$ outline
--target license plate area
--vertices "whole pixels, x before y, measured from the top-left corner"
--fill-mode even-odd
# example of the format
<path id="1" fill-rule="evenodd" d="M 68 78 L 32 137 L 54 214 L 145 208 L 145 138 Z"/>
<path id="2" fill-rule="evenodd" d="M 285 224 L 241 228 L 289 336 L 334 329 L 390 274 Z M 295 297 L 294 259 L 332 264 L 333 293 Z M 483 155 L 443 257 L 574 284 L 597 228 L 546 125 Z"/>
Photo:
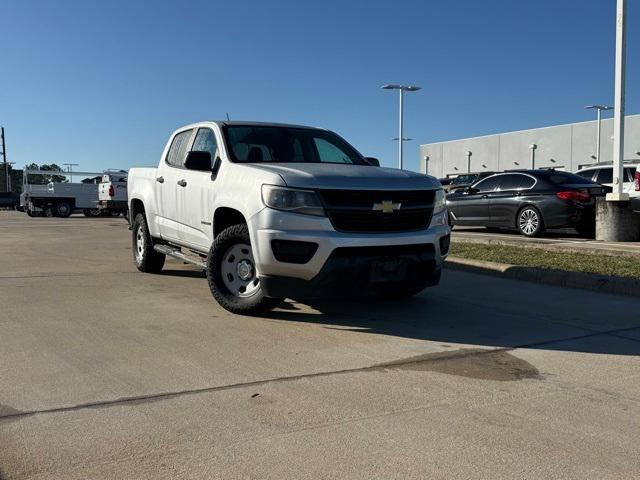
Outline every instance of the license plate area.
<path id="1" fill-rule="evenodd" d="M 384 258 L 373 260 L 371 264 L 370 275 L 370 281 L 374 283 L 397 282 L 404 280 L 406 276 L 407 265 L 405 259 L 391 257 Z"/>

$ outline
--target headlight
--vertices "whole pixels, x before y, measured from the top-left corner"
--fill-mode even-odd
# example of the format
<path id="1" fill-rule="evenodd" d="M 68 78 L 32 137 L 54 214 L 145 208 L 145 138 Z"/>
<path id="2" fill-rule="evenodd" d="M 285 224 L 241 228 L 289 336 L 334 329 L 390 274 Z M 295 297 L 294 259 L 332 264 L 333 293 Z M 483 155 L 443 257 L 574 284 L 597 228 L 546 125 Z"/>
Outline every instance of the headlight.
<path id="1" fill-rule="evenodd" d="M 437 226 L 442 226 L 448 224 L 448 212 L 446 206 L 446 197 L 444 191 L 441 189 L 435 192 L 433 213 L 429 228 Z"/>
<path id="2" fill-rule="evenodd" d="M 324 216 L 324 210 L 320 201 L 316 193 L 312 191 L 288 188 L 269 185 L 262 185 L 262 198 L 265 205 L 270 208 L 304 214 L 320 216 Z"/>
<path id="3" fill-rule="evenodd" d="M 434 208 L 433 211 L 434 215 L 442 212 L 446 207 L 446 199 L 445 194 L 443 189 L 440 189 L 435 192 L 434 204 Z"/>

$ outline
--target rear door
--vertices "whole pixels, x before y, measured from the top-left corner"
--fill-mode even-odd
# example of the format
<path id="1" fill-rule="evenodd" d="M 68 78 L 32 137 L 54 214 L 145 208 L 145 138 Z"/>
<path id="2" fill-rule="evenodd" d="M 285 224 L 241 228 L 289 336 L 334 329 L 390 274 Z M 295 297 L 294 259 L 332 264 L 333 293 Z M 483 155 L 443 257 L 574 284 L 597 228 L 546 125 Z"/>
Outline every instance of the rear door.
<path id="1" fill-rule="evenodd" d="M 213 235 L 213 228 L 212 224 L 214 199 L 215 195 L 214 182 L 211 177 L 211 171 L 199 171 L 184 169 L 182 172 L 181 181 L 178 185 L 177 200 L 178 213 L 183 223 L 180 233 L 181 242 L 198 250 L 207 252 L 210 247 Z M 213 163 L 218 156 L 218 141 L 213 130 L 207 127 L 201 127 L 196 132 L 194 142 L 191 148 L 192 151 L 209 151 Z"/>
<path id="2" fill-rule="evenodd" d="M 523 202 L 524 197 L 528 197 L 529 190 L 534 186 L 536 180 L 528 175 L 517 173 L 501 174 L 496 177 L 499 181 L 495 190 L 489 194 L 489 202 L 490 220 L 493 226 L 513 227 L 515 218 L 518 210 Z"/>
<path id="3" fill-rule="evenodd" d="M 497 176 L 492 176 L 484 179 L 474 185 L 473 192 L 459 191 L 452 196 L 452 201 L 450 205 L 450 210 L 453 214 L 455 223 L 459 225 L 478 226 L 490 225 L 489 208 L 489 195 L 496 187 L 498 183 Z"/>
<path id="4" fill-rule="evenodd" d="M 182 179 L 184 171 L 184 161 L 194 133 L 193 129 L 187 129 L 177 133 L 173 138 L 165 159 L 161 161 L 157 171 L 158 175 L 156 179 L 156 197 L 159 205 L 158 218 L 158 225 L 162 238 L 170 240 L 179 240 L 181 227 L 181 219 L 177 202 L 178 182 Z"/>

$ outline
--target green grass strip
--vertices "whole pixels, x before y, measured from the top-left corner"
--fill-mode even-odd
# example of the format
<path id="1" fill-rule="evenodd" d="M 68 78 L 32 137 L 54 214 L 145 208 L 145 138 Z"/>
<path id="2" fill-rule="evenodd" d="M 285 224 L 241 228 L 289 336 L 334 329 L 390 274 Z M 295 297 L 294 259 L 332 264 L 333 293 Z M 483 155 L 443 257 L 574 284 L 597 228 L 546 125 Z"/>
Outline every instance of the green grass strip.
<path id="1" fill-rule="evenodd" d="M 454 242 L 451 248 L 451 255 L 463 258 L 522 266 L 526 266 L 577 272 L 583 272 L 624 277 L 640 278 L 640 257 L 608 256 L 577 253 L 566 253 L 546 250 L 542 249 L 501 245 L 492 245 Z"/>

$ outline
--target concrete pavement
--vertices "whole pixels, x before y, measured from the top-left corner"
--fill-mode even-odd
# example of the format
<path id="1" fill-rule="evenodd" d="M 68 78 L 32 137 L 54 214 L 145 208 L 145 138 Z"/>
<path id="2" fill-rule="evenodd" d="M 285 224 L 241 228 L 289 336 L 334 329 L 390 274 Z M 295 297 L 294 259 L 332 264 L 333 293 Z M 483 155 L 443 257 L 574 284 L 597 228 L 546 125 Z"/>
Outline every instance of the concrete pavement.
<path id="1" fill-rule="evenodd" d="M 129 235 L 123 219 L 48 219 L 0 211 L 0 479 L 32 479 L 371 478 L 634 478 L 640 467 L 640 300 L 447 271 L 441 285 L 405 302 L 364 302 L 306 305 L 290 302 L 264 319 L 230 315 L 215 304 L 200 273 L 171 260 L 160 276 L 137 273 L 131 259 Z"/>

